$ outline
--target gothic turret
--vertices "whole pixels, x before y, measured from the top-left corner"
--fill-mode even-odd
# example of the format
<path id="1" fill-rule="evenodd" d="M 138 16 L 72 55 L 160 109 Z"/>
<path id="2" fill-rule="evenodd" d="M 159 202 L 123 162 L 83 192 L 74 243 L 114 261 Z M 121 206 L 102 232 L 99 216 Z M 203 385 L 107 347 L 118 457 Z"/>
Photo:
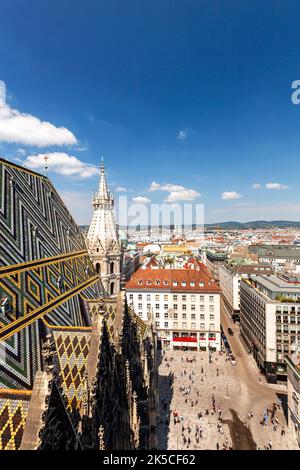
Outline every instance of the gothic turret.
<path id="1" fill-rule="evenodd" d="M 93 196 L 92 202 L 94 211 L 92 221 L 90 225 L 86 241 L 90 257 L 94 265 L 96 270 L 99 274 L 104 287 L 108 295 L 116 295 L 120 289 L 121 251 L 117 233 L 114 215 L 114 201 L 113 196 L 107 185 L 105 174 L 105 168 L 102 160 L 100 170 L 100 178 L 99 189 Z"/>

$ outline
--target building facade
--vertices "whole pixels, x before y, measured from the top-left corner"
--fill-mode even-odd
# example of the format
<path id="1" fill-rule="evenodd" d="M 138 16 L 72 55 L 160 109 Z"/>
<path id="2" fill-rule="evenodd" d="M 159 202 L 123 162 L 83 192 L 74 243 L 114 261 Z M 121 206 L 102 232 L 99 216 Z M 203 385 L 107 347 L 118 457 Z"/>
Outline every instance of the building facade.
<path id="1" fill-rule="evenodd" d="M 93 216 L 86 239 L 86 243 L 90 258 L 100 278 L 106 293 L 111 296 L 116 296 L 120 289 L 121 273 L 121 258 L 122 260 L 121 248 L 117 232 L 114 215 L 114 201 L 113 196 L 107 185 L 105 174 L 104 164 L 102 161 L 100 171 L 100 182 L 98 191 L 93 197 L 93 207 L 94 211 Z"/>
<path id="2" fill-rule="evenodd" d="M 291 353 L 295 342 L 300 341 L 300 284 L 286 281 L 276 276 L 250 276 L 249 279 L 242 279 L 240 286 L 240 322 L 241 334 L 252 353 L 260 369 L 266 373 L 266 376 L 269 381 L 286 380 L 286 370 L 285 357 Z"/>
<path id="3" fill-rule="evenodd" d="M 290 428 L 293 432 L 298 442 L 300 448 L 300 354 L 296 352 L 285 359 L 287 364 L 287 379 L 288 401 L 288 424 Z"/>
<path id="4" fill-rule="evenodd" d="M 219 351 L 221 346 L 220 333 L 220 289 L 211 277 L 204 265 L 197 269 L 139 269 L 126 285 L 127 302 L 144 321 L 150 316 L 155 320 L 159 343 L 163 349 L 176 349 L 187 348 L 191 350 L 212 350 Z"/>
<path id="5" fill-rule="evenodd" d="M 258 275 L 266 275 L 268 276 L 274 274 L 274 270 L 270 265 L 246 264 L 232 264 L 228 262 L 219 266 L 219 281 L 224 301 L 228 307 L 232 317 L 235 321 L 240 319 L 240 283 L 242 278 L 247 278 L 251 275 L 255 276 Z"/>

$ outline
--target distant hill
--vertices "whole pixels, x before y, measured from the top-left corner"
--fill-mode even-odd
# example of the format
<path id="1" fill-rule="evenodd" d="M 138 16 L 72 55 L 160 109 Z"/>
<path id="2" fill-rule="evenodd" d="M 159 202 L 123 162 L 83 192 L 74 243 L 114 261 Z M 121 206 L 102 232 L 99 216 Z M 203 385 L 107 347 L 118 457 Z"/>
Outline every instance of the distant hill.
<path id="1" fill-rule="evenodd" d="M 206 224 L 205 227 L 207 229 L 214 229 L 218 228 L 225 229 L 260 229 L 283 228 L 300 228 L 300 221 L 290 221 L 282 220 L 272 221 L 258 220 L 260 221 L 239 222 L 235 221 L 231 221 L 211 224 Z"/>
<path id="2" fill-rule="evenodd" d="M 290 221 L 284 220 L 270 221 L 261 220 L 257 221 L 241 222 L 236 221 L 220 222 L 205 224 L 205 229 L 212 230 L 222 229 L 227 230 L 259 229 L 284 228 L 300 228 L 300 221 Z M 82 230 L 87 231 L 89 225 L 80 226 Z M 146 230 L 149 226 L 139 226 L 140 230 Z M 192 228 L 192 225 L 187 225 L 186 228 Z M 127 229 L 124 227 L 119 227 L 122 229 Z M 130 226 L 130 230 L 134 229 Z M 168 228 L 165 225 L 164 228 Z M 197 228 L 201 227 L 199 225 Z"/>

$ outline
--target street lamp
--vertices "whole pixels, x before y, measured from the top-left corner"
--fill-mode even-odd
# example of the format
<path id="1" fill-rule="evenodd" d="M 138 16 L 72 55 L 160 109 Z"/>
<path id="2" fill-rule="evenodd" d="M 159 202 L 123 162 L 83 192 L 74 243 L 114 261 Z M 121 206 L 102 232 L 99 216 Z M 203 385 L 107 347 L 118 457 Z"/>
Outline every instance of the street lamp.
<path id="1" fill-rule="evenodd" d="M 211 360 L 211 353 L 210 340 L 210 336 L 211 328 L 209 325 L 208 340 L 208 345 L 209 359 L 209 363 L 213 362 Z"/>

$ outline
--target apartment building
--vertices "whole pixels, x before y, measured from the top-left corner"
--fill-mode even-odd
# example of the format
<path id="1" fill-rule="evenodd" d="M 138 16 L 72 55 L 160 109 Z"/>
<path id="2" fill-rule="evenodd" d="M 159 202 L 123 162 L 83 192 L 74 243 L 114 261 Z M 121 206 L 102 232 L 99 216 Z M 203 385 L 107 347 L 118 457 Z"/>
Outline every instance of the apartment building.
<path id="1" fill-rule="evenodd" d="M 251 275 L 255 276 L 260 275 L 274 275 L 274 270 L 270 265 L 248 264 L 236 264 L 228 262 L 219 266 L 219 284 L 222 291 L 223 299 L 229 310 L 234 321 L 238 321 L 240 316 L 240 283 L 242 278 L 247 278 Z"/>
<path id="2" fill-rule="evenodd" d="M 295 350 L 295 353 L 285 359 L 287 366 L 287 379 L 288 401 L 288 423 L 289 427 L 293 432 L 298 442 L 299 447 L 300 445 L 300 353 Z"/>
<path id="3" fill-rule="evenodd" d="M 249 279 L 242 279 L 240 285 L 240 322 L 241 334 L 251 351 L 260 369 L 264 371 L 268 381 L 276 383 L 277 380 L 286 380 L 286 366 L 285 359 L 293 350 L 295 343 L 300 340 L 300 283 L 289 280 L 289 276 L 285 273 L 285 279 L 277 276 L 249 276 Z"/>
<path id="4" fill-rule="evenodd" d="M 180 269 L 139 269 L 126 284 L 126 294 L 128 303 L 143 320 L 147 320 L 149 314 L 155 317 L 159 343 L 163 349 L 179 349 L 186 348 L 190 350 L 204 350 L 219 351 L 221 346 L 220 333 L 220 290 L 203 264 L 199 263 L 196 268 Z"/>

